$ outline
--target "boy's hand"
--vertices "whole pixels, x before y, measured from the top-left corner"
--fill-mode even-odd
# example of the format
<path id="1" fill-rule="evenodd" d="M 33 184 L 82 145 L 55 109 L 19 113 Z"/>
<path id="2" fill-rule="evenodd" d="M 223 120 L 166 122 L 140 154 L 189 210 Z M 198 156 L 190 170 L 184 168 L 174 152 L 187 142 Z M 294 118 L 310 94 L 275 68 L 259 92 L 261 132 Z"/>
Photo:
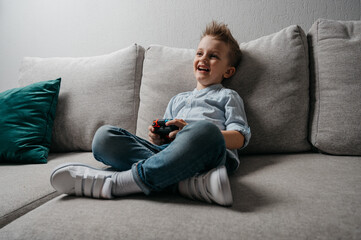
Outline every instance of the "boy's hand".
<path id="1" fill-rule="evenodd" d="M 163 144 L 164 144 L 164 139 L 161 138 L 160 135 L 154 133 L 154 129 L 153 126 L 149 126 L 148 128 L 149 132 L 148 134 L 149 138 L 149 141 L 154 144 L 159 146 Z"/>
<path id="2" fill-rule="evenodd" d="M 171 132 L 170 134 L 169 132 L 169 137 L 171 138 L 175 138 L 178 132 L 182 130 L 186 125 L 188 125 L 188 123 L 187 123 L 182 119 L 174 119 L 172 120 L 171 120 L 167 122 L 166 121 L 166 126 L 174 125 L 178 127 L 180 129 Z"/>

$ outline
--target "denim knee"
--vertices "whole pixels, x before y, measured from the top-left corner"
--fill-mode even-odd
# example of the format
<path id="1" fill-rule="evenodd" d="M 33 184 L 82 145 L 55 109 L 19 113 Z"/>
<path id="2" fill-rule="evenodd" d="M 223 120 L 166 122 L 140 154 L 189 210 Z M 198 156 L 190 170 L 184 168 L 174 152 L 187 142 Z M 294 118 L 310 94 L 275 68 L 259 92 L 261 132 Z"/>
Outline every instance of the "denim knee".
<path id="1" fill-rule="evenodd" d="M 105 159 L 109 158 L 107 153 L 108 153 L 112 152 L 110 148 L 112 147 L 111 140 L 111 131 L 116 127 L 108 125 L 104 125 L 97 130 L 94 136 L 92 143 L 92 150 L 94 158 L 99 161 L 107 165 L 111 165 L 112 164 Z"/>
<path id="2" fill-rule="evenodd" d="M 202 120 L 203 121 L 198 121 L 188 125 L 187 127 L 189 132 L 187 137 L 192 144 L 202 149 L 214 154 L 211 155 L 216 158 L 210 159 L 204 159 L 204 161 L 211 161 L 210 165 L 214 165 L 214 160 L 217 160 L 217 165 L 225 162 L 226 148 L 224 137 L 218 127 L 214 124 L 208 121 Z M 204 164 L 208 165 L 207 163 Z"/>
<path id="3" fill-rule="evenodd" d="M 109 125 L 103 125 L 105 126 L 101 126 L 96 132 L 93 139 L 92 144 L 92 149 L 93 153 L 96 152 L 104 152 L 105 149 L 104 148 L 109 145 L 107 142 L 109 139 L 109 132 L 113 127 Z"/>
<path id="4" fill-rule="evenodd" d="M 199 139 L 207 139 L 207 142 L 211 145 L 215 145 L 216 148 L 220 145 L 225 145 L 224 140 L 224 138 L 221 132 L 218 127 L 214 124 L 208 121 L 202 120 L 203 121 L 198 121 L 193 123 L 189 125 L 190 130 L 196 134 L 193 135 L 199 137 Z"/>

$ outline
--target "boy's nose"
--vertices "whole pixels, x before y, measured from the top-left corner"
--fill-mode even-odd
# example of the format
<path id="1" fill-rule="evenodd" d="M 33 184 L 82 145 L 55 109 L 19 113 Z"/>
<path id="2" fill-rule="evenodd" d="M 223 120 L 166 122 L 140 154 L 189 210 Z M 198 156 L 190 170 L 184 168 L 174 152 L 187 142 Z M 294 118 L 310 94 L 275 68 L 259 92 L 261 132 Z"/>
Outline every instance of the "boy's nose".
<path id="1" fill-rule="evenodd" d="M 202 56 L 200 59 L 200 61 L 202 61 L 204 63 L 208 62 L 208 60 L 206 56 Z"/>

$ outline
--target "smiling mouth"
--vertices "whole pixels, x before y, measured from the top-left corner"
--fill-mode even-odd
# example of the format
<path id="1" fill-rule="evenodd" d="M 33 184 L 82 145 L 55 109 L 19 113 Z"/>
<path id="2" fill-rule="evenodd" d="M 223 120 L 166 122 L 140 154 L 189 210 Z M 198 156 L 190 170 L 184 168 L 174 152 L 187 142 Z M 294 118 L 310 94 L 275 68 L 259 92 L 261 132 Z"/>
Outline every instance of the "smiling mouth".
<path id="1" fill-rule="evenodd" d="M 210 70 L 208 68 L 202 67 L 197 67 L 197 70 L 200 71 L 209 72 Z"/>

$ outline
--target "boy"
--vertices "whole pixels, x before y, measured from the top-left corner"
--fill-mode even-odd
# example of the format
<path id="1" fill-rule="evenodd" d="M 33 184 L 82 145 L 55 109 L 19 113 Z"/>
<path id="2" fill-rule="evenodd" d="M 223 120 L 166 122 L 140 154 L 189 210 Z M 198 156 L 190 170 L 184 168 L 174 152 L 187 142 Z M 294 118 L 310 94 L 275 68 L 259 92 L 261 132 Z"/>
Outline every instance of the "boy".
<path id="1" fill-rule="evenodd" d="M 96 133 L 93 140 L 93 154 L 96 159 L 118 170 L 116 171 L 106 171 L 75 163 L 58 166 L 53 172 L 51 178 L 51 183 L 54 188 L 62 193 L 106 199 L 142 192 L 148 195 L 153 191 L 161 191 L 168 190 L 177 191 L 183 196 L 225 206 L 231 206 L 233 201 L 227 173 L 236 170 L 239 164 L 237 150 L 246 146 L 250 138 L 250 130 L 247 123 L 242 100 L 235 91 L 223 88 L 221 84 L 223 79 L 231 77 L 236 71 L 235 67 L 239 64 L 241 55 L 238 43 L 233 37 L 226 25 L 212 22 L 203 34 L 197 50 L 193 65 L 197 85 L 195 91 L 181 93 L 172 98 L 167 107 L 164 118 L 171 119 L 166 125 L 174 125 L 179 128 L 168 135 L 174 140 L 167 145 L 159 135 L 154 133 L 154 128 L 149 125 L 149 141 L 140 138 L 122 129 L 111 126 L 102 126 Z"/>

